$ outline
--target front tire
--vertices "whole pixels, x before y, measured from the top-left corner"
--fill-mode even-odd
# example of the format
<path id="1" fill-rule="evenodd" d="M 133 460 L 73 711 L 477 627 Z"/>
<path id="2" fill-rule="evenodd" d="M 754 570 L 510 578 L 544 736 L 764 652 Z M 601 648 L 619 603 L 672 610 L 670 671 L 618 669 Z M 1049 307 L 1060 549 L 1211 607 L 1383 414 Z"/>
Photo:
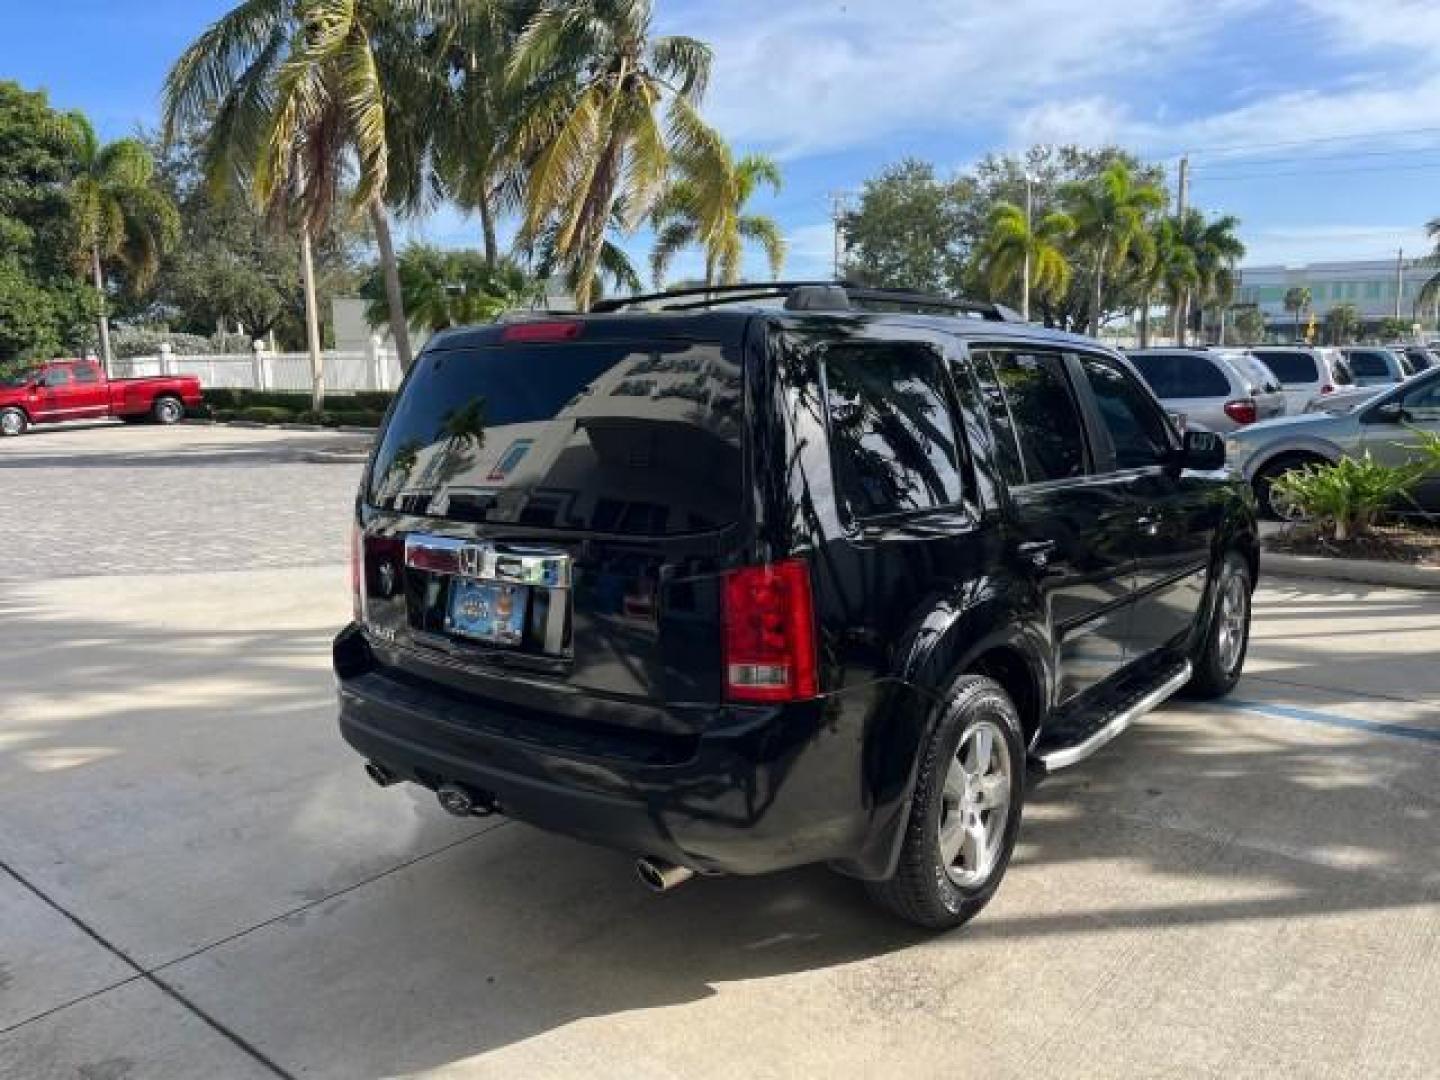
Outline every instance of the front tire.
<path id="1" fill-rule="evenodd" d="M 967 675 L 958 680 L 926 745 L 897 869 L 891 879 L 867 885 L 872 898 L 901 918 L 929 929 L 952 929 L 974 917 L 993 896 L 1011 859 L 1020 822 L 1024 792 L 1024 755 L 1022 729 L 1017 710 L 1001 686 L 985 676 Z"/>
<path id="2" fill-rule="evenodd" d="M 184 406 L 180 400 L 171 396 L 160 396 L 153 402 L 151 413 L 152 417 L 155 422 L 162 425 L 170 425 L 178 422 L 184 417 Z"/>
<path id="3" fill-rule="evenodd" d="M 15 408 L 8 408 L 0 412 L 0 436 L 7 437 L 15 437 L 24 433 L 29 425 L 28 418 L 22 410 Z"/>
<path id="4" fill-rule="evenodd" d="M 1240 679 L 1247 653 L 1251 621 L 1252 578 L 1248 562 L 1239 554 L 1231 551 L 1225 557 L 1216 581 L 1212 614 L 1203 645 L 1193 661 L 1194 673 L 1185 690 L 1189 696 L 1204 699 L 1218 698 L 1229 693 Z"/>

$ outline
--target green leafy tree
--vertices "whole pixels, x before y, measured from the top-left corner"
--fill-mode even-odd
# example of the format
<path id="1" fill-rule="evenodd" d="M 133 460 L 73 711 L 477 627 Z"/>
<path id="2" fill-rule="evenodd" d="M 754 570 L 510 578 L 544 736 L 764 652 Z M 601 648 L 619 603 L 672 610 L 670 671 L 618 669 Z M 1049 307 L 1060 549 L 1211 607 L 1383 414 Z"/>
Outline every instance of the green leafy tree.
<path id="1" fill-rule="evenodd" d="M 1338 345 L 1350 344 L 1354 341 L 1360 326 L 1360 315 L 1356 305 L 1349 303 L 1342 303 L 1331 308 L 1326 314 L 1325 323 L 1327 337 L 1330 343 Z"/>
<path id="2" fill-rule="evenodd" d="M 1232 307 L 1226 338 L 1226 344 L 1259 344 L 1265 340 L 1266 326 L 1264 315 L 1256 304 L 1240 304 Z"/>
<path id="3" fill-rule="evenodd" d="M 1226 305 L 1233 299 L 1236 281 L 1236 267 L 1245 254 L 1245 246 L 1238 236 L 1239 220 L 1231 214 L 1208 219 L 1201 211 L 1190 208 L 1181 216 L 1177 226 L 1180 242 L 1192 253 L 1197 279 L 1184 288 L 1175 307 L 1175 335 L 1178 342 L 1184 343 L 1187 329 L 1200 329 L 1202 313 L 1207 308 Z"/>
<path id="4" fill-rule="evenodd" d="M 508 74 L 518 85 L 537 84 L 544 88 L 521 114 L 518 145 L 533 156 L 526 171 L 522 236 L 532 240 L 553 225 L 551 244 L 554 260 L 575 280 L 577 307 L 588 309 L 609 230 L 616 221 L 628 232 L 646 217 L 664 188 L 673 156 L 724 165 L 724 142 L 700 117 L 697 108 L 708 81 L 711 63 L 710 47 L 688 36 L 653 37 L 651 0 L 546 0 L 521 32 Z M 665 125 L 658 112 L 664 102 Z"/>
<path id="5" fill-rule="evenodd" d="M 1148 258 L 1144 259 L 1137 274 L 1141 288 L 1140 319 L 1140 344 L 1143 349 L 1150 345 L 1150 312 L 1156 293 L 1163 294 L 1172 311 L 1176 311 L 1185 292 L 1199 282 L 1194 253 L 1182 240 L 1175 222 L 1167 217 L 1154 222 Z"/>
<path id="6" fill-rule="evenodd" d="M 1378 322 L 1377 333 L 1381 341 L 1396 341 L 1404 338 L 1410 332 L 1411 326 L 1405 320 L 1392 317 L 1388 317 Z M 1358 325 L 1355 331 L 1358 332 Z"/>
<path id="7" fill-rule="evenodd" d="M 1294 323 L 1293 340 L 1299 343 L 1301 315 L 1312 306 L 1312 294 L 1309 287 L 1290 287 L 1284 295 L 1283 303 L 1285 310 L 1293 315 Z"/>
<path id="8" fill-rule="evenodd" d="M 639 292 L 644 287 L 638 270 L 619 239 L 626 229 L 622 202 L 613 210 L 609 226 L 602 240 L 594 271 L 588 283 L 588 304 L 606 295 L 608 285 L 616 291 Z M 581 265 L 562 254 L 558 242 L 560 223 L 552 220 L 545 225 L 537 236 L 523 240 L 521 249 L 538 278 L 545 280 L 557 277 L 574 297 L 580 294 Z"/>
<path id="9" fill-rule="evenodd" d="M 964 176 L 942 181 L 931 164 L 908 157 L 865 183 L 855 208 L 841 215 L 838 224 L 845 242 L 845 276 L 875 286 L 909 288 L 929 292 L 958 293 L 964 290 L 967 263 L 982 231 L 967 228 L 976 195 L 975 181 Z"/>
<path id="10" fill-rule="evenodd" d="M 760 244 L 765 253 L 772 278 L 780 277 L 787 248 L 778 224 L 770 217 L 745 213 L 745 208 L 762 182 L 778 194 L 783 183 L 778 165 L 768 156 L 751 153 L 732 163 L 728 149 L 723 152 L 723 168 L 717 169 L 709 154 L 697 159 L 689 155 L 676 155 L 677 175 L 651 212 L 656 234 L 650 266 L 656 287 L 660 288 L 671 261 L 681 249 L 699 244 L 705 253 L 705 284 L 732 284 L 741 279 L 743 247 L 746 240 Z"/>
<path id="11" fill-rule="evenodd" d="M 106 283 L 105 268 L 113 259 L 129 274 L 132 289 L 143 290 L 157 274 L 163 254 L 173 246 L 179 235 L 179 216 L 171 200 L 154 185 L 155 165 L 147 147 L 138 139 L 129 138 L 102 145 L 90 123 L 80 115 L 72 115 L 70 122 L 77 169 L 69 184 L 69 198 L 75 231 L 73 255 L 78 266 L 87 266 L 100 299 L 99 334 L 102 357 L 108 371 L 112 361 L 108 314 L 105 307 Z"/>
<path id="12" fill-rule="evenodd" d="M 450 327 L 491 321 L 507 310 L 529 306 L 541 298 L 538 284 L 516 265 L 505 260 L 492 264 L 482 252 L 458 250 L 443 251 L 429 245 L 410 245 L 400 255 L 399 272 L 406 311 L 413 327 L 437 332 Z M 378 269 L 361 289 L 368 301 L 367 316 L 373 324 L 383 321 L 388 309 Z"/>
<path id="13" fill-rule="evenodd" d="M 1019 282 L 1022 292 L 1022 306 L 1028 318 L 1029 295 L 1032 290 L 1041 298 L 1058 297 L 1068 289 L 1073 274 L 1064 246 L 1075 229 L 1075 222 L 1069 215 L 1059 211 L 1051 211 L 1032 223 L 1027 221 L 1025 211 L 1012 203 L 1000 202 L 991 208 L 988 232 L 978 252 L 981 270 L 992 296 L 1009 295 Z M 1029 282 L 1023 280 L 1028 265 Z"/>
<path id="14" fill-rule="evenodd" d="M 403 366 L 411 362 L 408 334 L 385 200 L 390 181 L 389 77 L 402 84 L 412 70 L 398 65 L 399 43 L 410 39 L 419 48 L 419 20 L 464 19 L 473 6 L 458 0 L 248 0 L 217 21 L 183 52 L 164 84 L 166 137 L 180 129 L 208 126 L 202 149 L 208 175 L 218 181 L 236 175 L 249 185 L 258 205 L 298 218 L 316 411 L 323 407 L 324 388 L 313 260 L 313 241 L 325 229 L 340 198 L 342 173 L 353 164 L 357 180 L 348 200 L 352 209 L 368 214 L 385 278 L 390 326 Z"/>
<path id="15" fill-rule="evenodd" d="M 63 114 L 51 108 L 44 93 L 27 91 L 14 82 L 0 80 L 0 365 L 36 357 L 45 359 L 65 351 L 78 352 L 94 343 L 99 298 L 93 288 L 74 276 L 71 254 L 75 246 L 75 231 L 68 194 L 70 181 L 78 172 L 73 114 Z"/>
<path id="16" fill-rule="evenodd" d="M 1074 235 L 1089 264 L 1091 295 L 1090 299 L 1089 332 L 1098 336 L 1105 309 L 1105 275 L 1118 273 L 1132 254 L 1147 248 L 1150 242 L 1148 215 L 1164 206 L 1164 195 L 1157 187 L 1137 181 L 1131 169 L 1124 162 L 1116 161 L 1093 179 L 1067 182 L 1060 194 L 1075 224 Z"/>

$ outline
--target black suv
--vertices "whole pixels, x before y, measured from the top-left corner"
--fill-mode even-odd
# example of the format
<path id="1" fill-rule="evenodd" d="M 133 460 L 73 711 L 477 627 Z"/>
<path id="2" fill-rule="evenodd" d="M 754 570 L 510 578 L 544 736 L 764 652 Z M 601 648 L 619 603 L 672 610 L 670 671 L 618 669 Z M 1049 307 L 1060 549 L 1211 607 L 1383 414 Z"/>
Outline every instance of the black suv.
<path id="1" fill-rule="evenodd" d="M 755 874 L 821 861 L 864 881 L 883 904 L 926 927 L 955 926 L 980 910 L 998 885 L 1015 844 L 1027 779 L 1082 760 L 1177 690 L 1215 697 L 1234 686 L 1244 662 L 1258 555 L 1252 494 L 1226 473 L 1219 437 L 1198 431 L 1181 438 L 1126 360 L 1090 340 L 1021 323 L 998 306 L 830 284 L 795 283 L 635 298 L 580 316 L 515 321 L 442 333 L 419 355 L 386 421 L 356 503 L 354 621 L 334 642 L 342 732 L 380 785 L 409 780 L 434 790 L 453 814 L 502 814 L 636 854 L 642 879 L 663 890 L 697 873 Z"/>

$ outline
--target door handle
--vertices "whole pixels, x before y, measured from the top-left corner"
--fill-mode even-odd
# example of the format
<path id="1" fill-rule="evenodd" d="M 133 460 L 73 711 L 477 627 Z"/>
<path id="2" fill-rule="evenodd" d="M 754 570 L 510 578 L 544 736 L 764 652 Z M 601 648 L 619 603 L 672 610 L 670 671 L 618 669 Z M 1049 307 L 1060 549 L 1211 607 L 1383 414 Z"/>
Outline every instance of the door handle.
<path id="1" fill-rule="evenodd" d="M 1042 569 L 1047 566 L 1056 548 L 1056 542 L 1052 540 L 1038 540 L 1019 544 L 1017 548 L 1018 553 L 1037 567 Z"/>

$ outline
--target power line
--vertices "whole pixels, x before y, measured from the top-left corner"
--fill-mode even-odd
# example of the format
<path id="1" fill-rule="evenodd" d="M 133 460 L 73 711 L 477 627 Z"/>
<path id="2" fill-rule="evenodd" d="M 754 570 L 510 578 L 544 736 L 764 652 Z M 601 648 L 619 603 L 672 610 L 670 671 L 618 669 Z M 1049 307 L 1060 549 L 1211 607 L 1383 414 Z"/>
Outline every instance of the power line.
<path id="1" fill-rule="evenodd" d="M 1410 135 L 1440 133 L 1440 125 L 1409 129 L 1396 129 L 1366 133 L 1357 132 L 1349 134 L 1289 140 L 1273 140 L 1255 143 L 1205 146 L 1191 146 L 1152 152 L 1155 157 L 1172 157 L 1188 154 L 1195 156 L 1246 150 L 1262 150 L 1280 147 L 1312 145 L 1337 142 L 1354 142 L 1370 140 L 1395 138 Z"/>
<path id="2" fill-rule="evenodd" d="M 1348 151 L 1341 153 L 1310 154 L 1261 159 L 1236 159 L 1235 168 L 1246 170 L 1255 167 L 1276 164 L 1282 165 L 1315 161 L 1336 161 L 1357 158 L 1402 157 L 1434 152 L 1440 152 L 1440 145 L 1432 145 L 1405 149 L 1365 151 Z M 1216 166 L 1223 170 L 1227 165 Z"/>
<path id="3" fill-rule="evenodd" d="M 1353 169 L 1287 170 L 1251 173 L 1209 174 L 1201 171 L 1199 176 L 1208 182 L 1224 182 L 1298 176 L 1324 176 L 1382 172 L 1419 171 L 1440 169 L 1440 162 L 1404 165 L 1358 167 Z"/>

